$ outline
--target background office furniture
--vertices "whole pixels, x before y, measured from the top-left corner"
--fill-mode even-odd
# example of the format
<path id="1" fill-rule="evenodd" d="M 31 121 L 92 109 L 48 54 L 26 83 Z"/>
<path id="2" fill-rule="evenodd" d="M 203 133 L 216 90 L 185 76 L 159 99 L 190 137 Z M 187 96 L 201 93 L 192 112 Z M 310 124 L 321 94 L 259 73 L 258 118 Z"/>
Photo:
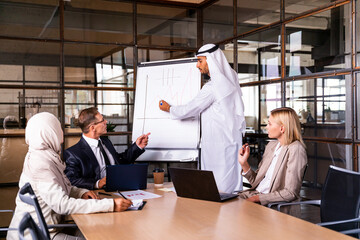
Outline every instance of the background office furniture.
<path id="1" fill-rule="evenodd" d="M 160 195 L 163 197 L 152 199 L 148 199 L 145 207 L 140 211 L 130 211 L 111 213 L 81 214 L 73 214 L 72 216 L 84 236 L 89 240 L 106 239 L 167 239 L 177 240 L 178 239 L 225 239 L 229 240 L 234 239 L 250 240 L 259 239 L 275 240 L 282 239 L 300 240 L 307 239 L 345 240 L 353 238 L 299 219 L 242 199 L 233 199 L 222 203 L 177 197 L 174 192 L 166 192 L 154 189 L 153 184 L 148 184 L 148 188 L 146 191 Z M 164 183 L 165 188 L 172 187 L 171 183 Z"/>
<path id="2" fill-rule="evenodd" d="M 359 229 L 360 191 L 360 173 L 340 168 L 334 166 L 330 166 L 328 172 L 322 192 L 321 200 L 314 200 L 299 202 L 278 204 L 278 211 L 283 206 L 302 204 L 311 204 L 320 206 L 321 223 L 319 225 L 338 231 L 343 231 L 351 229 Z"/>
<path id="3" fill-rule="evenodd" d="M 0 186 L 0 197 L 1 195 L 0 207 L 1 211 L 0 212 L 0 228 L 8 228 L 10 223 L 13 216 L 13 211 L 15 208 L 15 199 L 17 194 L 19 190 L 18 186 Z M 5 238 L 7 233 L 5 229 L 4 231 L 0 231 L 0 239 Z"/>
<path id="4" fill-rule="evenodd" d="M 50 234 L 49 236 L 48 228 L 61 228 L 66 227 L 77 228 L 76 224 L 63 224 L 47 225 L 46 223 L 41 209 L 36 196 L 30 184 L 31 183 L 26 183 L 20 190 L 19 195 L 20 199 L 24 202 L 34 207 L 37 215 L 40 227 L 40 229 L 45 236 L 49 239 L 50 239 Z"/>
<path id="5" fill-rule="evenodd" d="M 29 230 L 33 240 L 46 240 L 51 239 L 47 237 L 37 225 L 34 221 L 29 213 L 26 213 L 21 221 L 19 225 L 19 238 L 22 240 L 24 240 L 25 239 L 24 234 L 25 230 Z M 49 234 L 50 233 L 46 234 L 49 235 Z"/>
<path id="6" fill-rule="evenodd" d="M 28 150 L 28 146 L 25 142 L 25 139 L 21 137 L 9 137 L 0 139 L 0 186 L 7 186 L 12 185 L 17 186 L 21 174 L 24 161 L 24 157 Z M 11 134 L 19 134 L 19 132 L 23 132 L 23 130 L 17 129 L 6 129 L 4 130 L 0 129 L 0 132 L 10 135 Z"/>
<path id="7" fill-rule="evenodd" d="M 18 229 L 14 228 L 2 227 L 0 229 L 0 234 L 1 232 L 0 238 L 5 237 L 6 237 L 7 231 L 15 231 Z M 12 213 L 15 211 L 11 210 L 0 210 L 0 213 Z"/>

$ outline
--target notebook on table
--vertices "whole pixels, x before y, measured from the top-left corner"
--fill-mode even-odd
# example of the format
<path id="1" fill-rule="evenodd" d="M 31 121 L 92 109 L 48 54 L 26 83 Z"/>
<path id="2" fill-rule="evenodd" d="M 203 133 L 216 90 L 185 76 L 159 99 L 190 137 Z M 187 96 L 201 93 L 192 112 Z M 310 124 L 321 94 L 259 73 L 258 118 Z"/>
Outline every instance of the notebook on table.
<path id="1" fill-rule="evenodd" d="M 215 180 L 214 176 L 212 171 L 201 170 L 181 168 L 169 168 L 169 173 L 176 191 L 177 196 L 205 200 L 211 201 L 222 202 L 239 196 L 237 194 L 225 193 L 219 193 Z"/>
<path id="2" fill-rule="evenodd" d="M 114 191 L 135 190 L 142 189 L 146 189 L 147 185 L 147 180 L 148 164 L 140 163 L 142 164 L 130 164 L 122 165 L 124 164 L 116 165 L 108 165 L 106 169 L 106 182 L 105 191 L 109 192 Z"/>

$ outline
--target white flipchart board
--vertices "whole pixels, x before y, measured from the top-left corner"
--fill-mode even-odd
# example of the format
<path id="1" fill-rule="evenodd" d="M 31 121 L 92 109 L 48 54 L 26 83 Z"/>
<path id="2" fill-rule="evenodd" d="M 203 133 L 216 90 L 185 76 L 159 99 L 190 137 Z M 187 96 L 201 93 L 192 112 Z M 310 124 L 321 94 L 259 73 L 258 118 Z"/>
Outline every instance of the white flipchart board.
<path id="1" fill-rule="evenodd" d="M 190 59 L 181 59 L 166 61 L 148 62 L 139 64 L 137 74 L 132 140 L 135 142 L 138 136 L 151 132 L 148 145 L 144 154 L 142 154 L 136 161 L 196 161 L 199 155 L 200 127 L 200 123 L 199 118 L 183 120 L 171 120 L 169 113 L 160 110 L 158 104 L 161 99 L 165 100 L 171 105 L 182 105 L 187 103 L 195 97 L 200 90 L 201 86 L 201 77 L 200 73 L 196 67 L 196 58 Z"/>

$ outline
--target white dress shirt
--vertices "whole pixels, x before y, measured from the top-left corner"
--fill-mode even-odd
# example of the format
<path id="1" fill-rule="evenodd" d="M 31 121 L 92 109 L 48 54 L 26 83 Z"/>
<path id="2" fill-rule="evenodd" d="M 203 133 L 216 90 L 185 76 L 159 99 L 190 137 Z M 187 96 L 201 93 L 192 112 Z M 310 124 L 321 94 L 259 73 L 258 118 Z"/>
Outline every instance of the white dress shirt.
<path id="1" fill-rule="evenodd" d="M 259 192 L 265 194 L 270 192 L 271 182 L 271 181 L 274 171 L 278 158 L 280 151 L 281 153 L 282 146 L 278 143 L 275 149 L 275 150 L 272 161 L 266 173 L 264 178 L 259 184 L 256 189 Z"/>
<path id="2" fill-rule="evenodd" d="M 87 137 L 83 134 L 82 136 L 87 143 L 88 143 L 94 154 L 97 160 L 100 167 L 100 177 L 103 178 L 106 176 L 106 166 L 104 158 L 101 153 L 101 151 L 99 147 L 98 146 L 98 139 L 95 139 Z M 109 151 L 104 144 L 102 144 L 105 151 L 109 159 L 111 165 L 115 165 L 115 161 L 112 155 Z M 98 187 L 99 179 L 96 183 L 95 187 L 98 188 L 100 187 Z"/>

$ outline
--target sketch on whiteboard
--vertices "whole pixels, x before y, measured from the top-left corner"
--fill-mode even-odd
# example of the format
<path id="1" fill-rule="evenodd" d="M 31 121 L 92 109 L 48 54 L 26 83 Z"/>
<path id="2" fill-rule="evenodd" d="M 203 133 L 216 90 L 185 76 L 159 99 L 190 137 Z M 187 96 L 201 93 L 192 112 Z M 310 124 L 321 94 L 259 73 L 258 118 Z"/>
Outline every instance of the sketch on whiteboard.
<path id="1" fill-rule="evenodd" d="M 140 97 L 143 96 L 143 107 L 138 106 L 144 111 L 138 111 L 135 108 L 135 118 L 158 119 L 168 119 L 169 115 L 161 111 L 158 107 L 159 100 L 166 99 L 170 104 L 179 105 L 185 104 L 195 97 L 199 90 L 199 81 L 195 78 L 201 78 L 196 68 L 196 64 L 176 64 L 164 67 L 162 66 L 153 67 L 152 69 L 146 67 L 139 75 L 137 85 L 137 93 L 136 97 Z"/>
<path id="2" fill-rule="evenodd" d="M 158 109 L 158 104 L 161 99 L 166 99 L 170 104 L 179 105 L 185 104 L 192 100 L 200 90 L 201 80 L 200 72 L 196 69 L 196 62 L 190 62 L 183 63 L 170 63 L 165 65 L 147 66 L 138 68 L 135 103 L 133 130 L 133 136 L 141 135 L 146 132 L 151 132 L 151 139 L 148 144 L 147 148 L 197 148 L 199 143 L 200 135 L 199 119 L 180 121 L 170 120 L 169 115 Z"/>

